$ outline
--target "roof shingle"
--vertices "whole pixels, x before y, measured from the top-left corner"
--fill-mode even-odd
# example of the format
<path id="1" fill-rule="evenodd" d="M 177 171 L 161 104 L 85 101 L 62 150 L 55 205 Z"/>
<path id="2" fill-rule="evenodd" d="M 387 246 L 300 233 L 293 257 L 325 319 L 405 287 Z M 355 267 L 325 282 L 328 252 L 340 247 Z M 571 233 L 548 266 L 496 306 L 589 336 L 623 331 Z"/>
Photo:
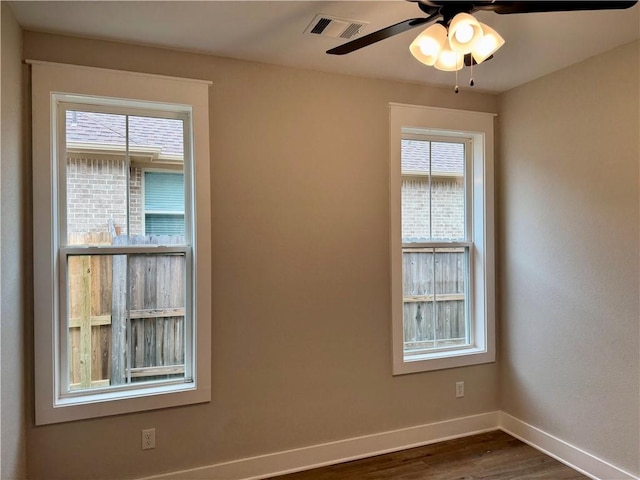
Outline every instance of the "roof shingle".
<path id="1" fill-rule="evenodd" d="M 67 111 L 66 122 L 67 142 L 92 143 L 125 146 L 126 128 L 126 115 L 78 111 Z M 161 149 L 161 154 L 183 154 L 184 149 L 183 140 L 183 126 L 181 120 L 149 117 L 129 116 L 129 145 L 143 147 L 153 147 Z"/>
<path id="2" fill-rule="evenodd" d="M 433 142 L 422 140 L 402 139 L 401 148 L 402 148 L 401 163 L 401 168 L 403 173 L 420 173 L 429 174 L 429 165 L 430 145 L 432 154 L 431 165 L 431 172 L 433 175 L 442 174 L 451 174 L 464 175 L 464 144 L 451 142 Z"/>

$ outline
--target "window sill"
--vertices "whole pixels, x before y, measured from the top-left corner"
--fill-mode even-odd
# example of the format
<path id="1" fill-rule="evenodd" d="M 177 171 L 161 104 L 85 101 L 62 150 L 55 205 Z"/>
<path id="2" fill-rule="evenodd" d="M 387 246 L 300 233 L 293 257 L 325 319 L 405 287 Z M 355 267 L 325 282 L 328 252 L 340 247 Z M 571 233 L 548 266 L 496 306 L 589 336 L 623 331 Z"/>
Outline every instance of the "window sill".
<path id="1" fill-rule="evenodd" d="M 55 406 L 39 408 L 36 412 L 36 424 L 40 425 L 101 417 L 112 415 L 144 411 L 193 404 L 210 402 L 211 396 L 210 388 L 201 386 L 197 388 L 194 383 L 138 389 L 124 392 L 111 392 L 100 394 L 94 394 L 77 397 L 68 397 L 57 400 Z"/>
<path id="2" fill-rule="evenodd" d="M 430 371 L 475 365 L 495 362 L 495 353 L 488 351 L 484 348 L 472 346 L 466 348 L 428 353 L 405 355 L 399 362 L 394 362 L 393 371 L 393 375 L 398 375 Z"/>

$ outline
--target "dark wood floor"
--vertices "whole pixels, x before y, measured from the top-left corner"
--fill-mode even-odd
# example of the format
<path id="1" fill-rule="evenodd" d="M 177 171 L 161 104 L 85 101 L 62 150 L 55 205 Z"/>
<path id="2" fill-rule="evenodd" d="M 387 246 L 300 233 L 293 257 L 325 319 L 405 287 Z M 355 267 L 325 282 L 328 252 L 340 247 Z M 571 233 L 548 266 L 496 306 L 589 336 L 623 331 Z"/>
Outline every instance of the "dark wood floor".
<path id="1" fill-rule="evenodd" d="M 587 477 L 501 431 L 495 431 L 402 451 L 302 472 L 275 477 L 279 480 L 487 480 L 528 480 L 532 479 L 565 480 L 587 479 Z"/>

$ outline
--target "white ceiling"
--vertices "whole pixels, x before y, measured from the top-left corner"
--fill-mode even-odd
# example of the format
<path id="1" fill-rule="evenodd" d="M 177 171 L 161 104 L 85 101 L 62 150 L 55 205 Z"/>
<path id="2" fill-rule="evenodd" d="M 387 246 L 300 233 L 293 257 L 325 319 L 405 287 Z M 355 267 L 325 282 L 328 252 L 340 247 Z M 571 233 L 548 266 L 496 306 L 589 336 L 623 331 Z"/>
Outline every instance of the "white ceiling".
<path id="1" fill-rule="evenodd" d="M 20 25 L 25 29 L 152 45 L 262 62 L 371 77 L 450 86 L 455 83 L 455 74 L 437 71 L 414 60 L 408 50 L 409 44 L 422 29 L 417 28 L 344 56 L 327 55 L 324 51 L 345 42 L 341 40 L 303 33 L 317 13 L 370 22 L 360 35 L 366 34 L 406 19 L 425 16 L 415 4 L 400 0 L 392 1 L 235 1 L 62 1 L 12 1 L 10 5 Z M 486 12 L 477 13 L 477 19 L 495 28 L 507 41 L 492 60 L 475 68 L 476 89 L 482 91 L 501 92 L 618 46 L 640 38 L 640 6 L 636 5 L 630 9 L 620 10 L 502 15 Z M 465 85 L 468 73 L 462 74 L 460 85 Z"/>

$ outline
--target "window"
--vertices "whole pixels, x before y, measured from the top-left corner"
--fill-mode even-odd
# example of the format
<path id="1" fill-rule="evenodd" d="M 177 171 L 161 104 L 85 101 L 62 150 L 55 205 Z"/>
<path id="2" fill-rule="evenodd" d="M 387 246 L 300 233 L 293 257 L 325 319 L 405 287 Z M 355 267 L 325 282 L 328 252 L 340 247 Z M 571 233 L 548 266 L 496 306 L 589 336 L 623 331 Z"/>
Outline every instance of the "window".
<path id="1" fill-rule="evenodd" d="M 393 104 L 391 111 L 391 233 L 393 367 L 394 375 L 491 362 L 495 360 L 494 322 L 493 209 L 492 183 L 493 115 L 469 112 Z"/>
<path id="2" fill-rule="evenodd" d="M 401 192 L 403 280 L 403 313 L 405 357 L 409 358 L 413 355 L 468 346 L 471 342 L 469 324 L 469 265 L 470 243 L 467 238 L 471 230 L 467 224 L 470 217 L 466 212 L 469 175 L 465 175 L 465 167 L 471 164 L 467 158 L 470 151 L 470 141 L 434 137 L 406 130 L 401 141 L 401 169 L 402 181 Z"/>
<path id="3" fill-rule="evenodd" d="M 36 423 L 43 424 L 207 401 L 210 397 L 210 223 L 208 171 L 207 83 L 149 76 L 107 70 L 38 63 L 32 65 L 34 121 L 34 235 L 36 370 Z"/>
<path id="4" fill-rule="evenodd" d="M 185 229 L 184 206 L 184 174 L 179 172 L 153 171 L 147 170 L 144 174 L 144 212 L 145 232 L 148 236 L 152 234 L 161 235 L 184 234 Z"/>

